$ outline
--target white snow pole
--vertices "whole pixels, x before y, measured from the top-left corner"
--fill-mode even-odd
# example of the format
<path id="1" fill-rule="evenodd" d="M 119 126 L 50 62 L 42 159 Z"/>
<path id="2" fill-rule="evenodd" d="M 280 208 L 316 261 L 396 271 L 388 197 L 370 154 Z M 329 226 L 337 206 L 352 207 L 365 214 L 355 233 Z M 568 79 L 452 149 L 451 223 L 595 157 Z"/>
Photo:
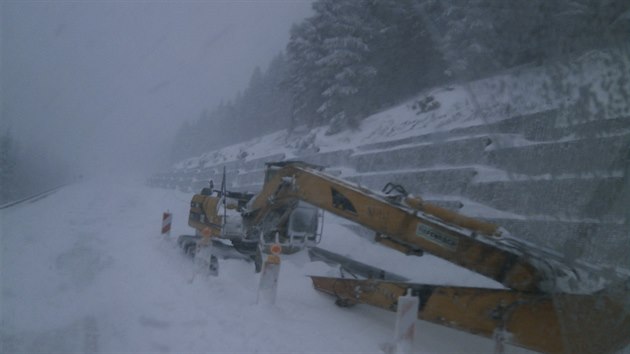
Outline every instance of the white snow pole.
<path id="1" fill-rule="evenodd" d="M 218 276 L 219 266 L 217 257 L 214 255 L 213 248 L 212 240 L 209 240 L 209 243 L 206 245 L 202 245 L 198 246 L 196 251 L 194 260 L 195 266 L 195 273 L 205 274 L 212 276 Z"/>
<path id="2" fill-rule="evenodd" d="M 161 234 L 167 237 L 170 237 L 171 226 L 172 218 L 172 213 L 170 213 L 167 209 L 167 211 L 163 213 L 162 224 Z"/>
<path id="3" fill-rule="evenodd" d="M 210 275 L 213 276 L 218 276 L 218 270 L 219 266 L 217 257 L 214 254 L 213 250 L 212 233 L 210 227 L 206 227 L 201 230 L 201 234 L 202 240 L 197 243 L 194 258 L 194 268 L 192 276 L 188 283 L 193 282 L 197 273 Z"/>
<path id="4" fill-rule="evenodd" d="M 505 352 L 505 336 L 504 329 L 500 328 L 495 329 L 495 330 L 493 334 L 493 338 L 495 342 L 494 353 L 495 354 L 504 354 Z"/>
<path id="5" fill-rule="evenodd" d="M 417 318 L 417 314 L 419 307 L 419 298 L 416 296 L 413 297 L 409 288 L 407 294 L 399 297 L 398 300 L 394 339 L 394 353 L 399 354 L 409 354 L 413 352 L 413 343 Z"/>
<path id="6" fill-rule="evenodd" d="M 266 306 L 270 306 L 275 305 L 280 267 L 280 259 L 279 255 L 281 251 L 281 246 L 277 242 L 270 247 L 271 253 L 263 263 L 257 297 L 257 303 Z"/>

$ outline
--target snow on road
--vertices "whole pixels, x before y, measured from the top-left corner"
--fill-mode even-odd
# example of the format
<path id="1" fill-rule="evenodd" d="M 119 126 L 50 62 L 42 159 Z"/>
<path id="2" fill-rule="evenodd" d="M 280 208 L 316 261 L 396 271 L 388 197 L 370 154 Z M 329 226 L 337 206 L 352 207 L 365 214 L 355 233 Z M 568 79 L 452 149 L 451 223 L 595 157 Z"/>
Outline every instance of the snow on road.
<path id="1" fill-rule="evenodd" d="M 0 352 L 5 353 L 112 353 L 129 352 L 158 353 L 186 352 L 207 353 L 380 353 L 382 345 L 392 339 L 395 314 L 364 305 L 347 308 L 336 308 L 332 298 L 313 290 L 308 274 L 327 274 L 334 270 L 322 263 L 311 263 L 305 252 L 283 258 L 276 306 L 268 308 L 256 305 L 257 278 L 253 264 L 238 260 L 221 260 L 219 277 L 196 276 L 191 284 L 194 263 L 175 246 L 174 236 L 191 232 L 186 223 L 190 194 L 146 187 L 141 182 L 109 180 L 86 181 L 66 187 L 36 202 L 22 204 L 0 211 L 1 245 Z M 497 285 L 467 271 L 460 271 L 432 257 L 405 257 L 351 233 L 342 220 L 327 216 L 323 247 L 425 282 Z M 415 350 L 419 353 L 492 353 L 495 344 L 490 340 L 419 321 L 417 327 Z M 174 213 L 172 240 L 160 236 L 161 213 L 168 209 Z M 521 348 L 509 347 L 507 353 L 527 353 Z"/>

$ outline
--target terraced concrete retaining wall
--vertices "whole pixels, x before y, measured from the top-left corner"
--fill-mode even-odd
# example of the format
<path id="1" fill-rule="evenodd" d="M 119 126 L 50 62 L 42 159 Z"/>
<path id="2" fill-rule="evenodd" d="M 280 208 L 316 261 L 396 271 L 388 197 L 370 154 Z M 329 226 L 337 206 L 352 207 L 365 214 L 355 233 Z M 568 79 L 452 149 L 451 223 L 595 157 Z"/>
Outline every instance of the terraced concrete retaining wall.
<path id="1" fill-rule="evenodd" d="M 597 260 L 630 269 L 630 117 L 573 123 L 558 111 L 551 110 L 528 116 L 521 116 L 487 125 L 469 127 L 397 140 L 362 145 L 354 149 L 321 153 L 295 152 L 301 160 L 325 166 L 332 172 L 372 189 L 380 190 L 387 182 L 400 183 L 409 192 L 428 200 L 473 216 L 490 220 L 503 226 L 515 236 L 565 253 L 568 248 L 572 256 L 590 261 Z M 217 185 L 225 165 L 229 189 L 257 191 L 263 183 L 265 162 L 282 160 L 286 157 L 281 154 L 250 160 L 238 160 L 200 168 L 176 170 L 150 178 L 151 185 L 192 192 L 201 189 L 212 178 Z"/>

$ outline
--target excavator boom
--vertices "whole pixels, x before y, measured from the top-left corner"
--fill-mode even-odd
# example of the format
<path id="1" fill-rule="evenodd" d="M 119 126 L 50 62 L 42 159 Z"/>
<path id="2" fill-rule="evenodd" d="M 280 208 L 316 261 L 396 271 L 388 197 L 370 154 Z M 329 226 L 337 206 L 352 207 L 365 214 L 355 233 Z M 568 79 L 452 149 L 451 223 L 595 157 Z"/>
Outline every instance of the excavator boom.
<path id="1" fill-rule="evenodd" d="M 496 227 L 480 222 L 473 223 L 471 219 L 448 211 L 449 222 L 423 210 L 410 207 L 402 203 L 396 203 L 385 196 L 326 174 L 322 172 L 298 165 L 288 164 L 275 173 L 274 177 L 264 185 L 260 194 L 256 196 L 253 209 L 264 211 L 267 203 L 274 203 L 289 199 L 298 199 L 362 225 L 382 235 L 392 248 L 404 251 L 422 250 L 493 279 L 510 288 L 523 291 L 539 291 L 543 289 L 545 274 L 524 259 L 521 254 L 508 249 L 501 248 L 492 236 L 481 232 L 490 230 L 496 232 Z M 475 225 L 476 229 L 466 228 L 460 225 Z"/>

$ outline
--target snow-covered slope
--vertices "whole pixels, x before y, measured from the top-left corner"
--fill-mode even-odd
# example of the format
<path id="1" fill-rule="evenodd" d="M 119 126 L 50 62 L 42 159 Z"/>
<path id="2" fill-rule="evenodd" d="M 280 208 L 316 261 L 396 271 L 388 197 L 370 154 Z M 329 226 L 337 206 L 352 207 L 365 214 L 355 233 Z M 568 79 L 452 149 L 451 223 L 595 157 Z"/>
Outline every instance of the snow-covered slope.
<path id="1" fill-rule="evenodd" d="M 567 62 L 561 62 L 539 67 L 524 67 L 508 71 L 502 74 L 471 82 L 430 89 L 420 93 L 415 98 L 366 118 L 356 130 L 349 130 L 330 136 L 326 135 L 327 126 L 294 132 L 281 131 L 229 146 L 181 161 L 173 167 L 177 169 L 208 167 L 228 161 L 247 161 L 275 154 L 283 154 L 288 159 L 315 152 L 323 153 L 333 151 L 352 149 L 363 146 L 470 127 L 489 125 L 514 117 L 529 115 L 550 110 L 561 110 L 556 125 L 560 127 L 596 120 L 611 119 L 630 116 L 630 106 L 625 95 L 630 91 L 630 54 L 627 47 L 602 51 L 593 51 Z M 532 142 L 515 135 L 512 139 L 502 140 L 500 146 L 528 145 Z"/>
<path id="2" fill-rule="evenodd" d="M 105 180 L 84 182 L 66 187 L 43 199 L 1 210 L 2 232 L 1 304 L 0 351 L 4 353 L 56 352 L 60 353 L 131 352 L 160 353 L 184 352 L 211 353 L 379 353 L 382 344 L 391 341 L 395 314 L 362 305 L 351 308 L 337 308 L 329 296 L 314 291 L 307 274 L 329 274 L 336 271 L 320 262 L 311 263 L 304 252 L 283 258 L 276 306 L 268 308 L 256 305 L 257 278 L 253 264 L 231 259 L 220 261 L 220 274 L 217 278 L 198 275 L 191 281 L 195 268 L 193 262 L 177 248 L 173 239 L 166 239 L 159 234 L 162 212 L 168 209 L 174 213 L 173 236 L 191 232 L 186 225 L 189 194 L 170 190 L 146 188 L 139 183 Z M 327 235 L 320 245 L 411 277 L 419 281 L 471 285 L 498 286 L 482 278 L 431 257 L 406 257 L 354 235 L 343 224 L 343 220 L 326 217 Z M 494 345 L 493 341 L 418 321 L 415 348 L 418 353 L 490 353 Z M 509 347 L 507 353 L 527 353 L 523 349 Z"/>

